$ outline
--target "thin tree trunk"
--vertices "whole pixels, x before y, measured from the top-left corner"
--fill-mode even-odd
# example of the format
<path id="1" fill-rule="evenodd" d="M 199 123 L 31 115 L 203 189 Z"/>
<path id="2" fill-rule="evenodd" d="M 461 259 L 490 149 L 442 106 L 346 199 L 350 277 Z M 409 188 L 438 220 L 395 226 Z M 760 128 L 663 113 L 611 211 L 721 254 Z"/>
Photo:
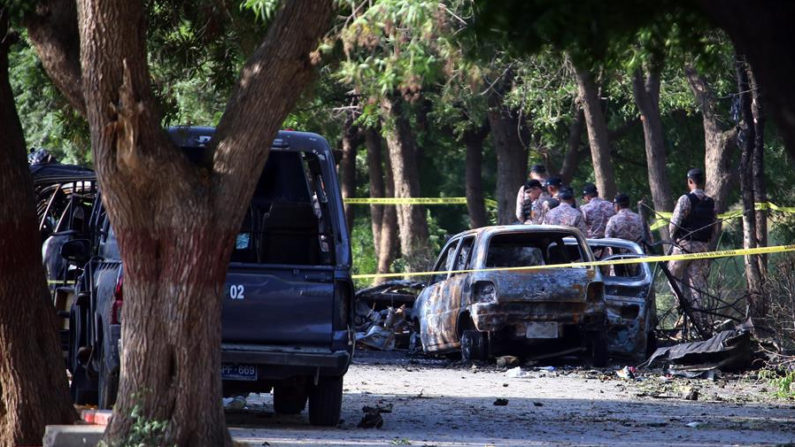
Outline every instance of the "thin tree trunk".
<path id="1" fill-rule="evenodd" d="M 736 141 L 737 133 L 736 129 L 723 130 L 718 113 L 718 107 L 716 98 L 706 79 L 702 76 L 691 66 L 685 66 L 685 72 L 689 83 L 697 102 L 701 108 L 705 138 L 705 158 L 706 192 L 715 201 L 717 212 L 722 213 L 728 208 L 727 200 L 735 179 L 732 159 L 737 146 Z"/>
<path id="2" fill-rule="evenodd" d="M 356 156 L 357 136 L 358 130 L 354 123 L 354 118 L 350 113 L 343 126 L 343 134 L 341 139 L 342 151 L 342 156 L 339 167 L 340 173 L 340 187 L 343 200 L 355 197 L 356 177 Z M 349 232 L 352 232 L 355 215 L 355 205 L 344 204 L 344 212 Z"/>
<path id="3" fill-rule="evenodd" d="M 668 212 L 672 211 L 674 206 L 669 179 L 666 170 L 666 152 L 662 122 L 659 107 L 660 74 L 661 66 L 655 66 L 649 69 L 648 77 L 644 78 L 642 71 L 638 69 L 634 72 L 633 83 L 633 89 L 636 104 L 641 114 L 643 126 L 648 176 L 655 210 Z M 668 229 L 664 227 L 660 229 L 662 240 L 669 240 Z"/>
<path id="4" fill-rule="evenodd" d="M 568 147 L 560 172 L 560 176 L 564 184 L 570 184 L 579 166 L 581 159 L 586 155 L 582 141 L 582 136 L 585 126 L 585 116 L 584 111 L 578 100 L 575 105 L 576 111 L 572 122 L 569 129 Z"/>
<path id="5" fill-rule="evenodd" d="M 381 228 L 381 236 L 379 246 L 378 273 L 386 273 L 390 272 L 392 264 L 398 255 L 399 247 L 399 233 L 397 211 L 395 206 L 389 205 L 383 207 L 383 214 Z M 390 156 L 384 158 L 384 183 L 385 197 L 395 197 L 395 187 Z M 374 282 L 379 283 L 385 281 L 382 279 L 378 279 Z"/>
<path id="6" fill-rule="evenodd" d="M 599 92 L 592 75 L 589 71 L 576 68 L 576 75 L 580 99 L 583 106 L 597 187 L 603 197 L 614 197 L 617 191 L 610 155 L 610 151 L 608 131 L 606 120 L 602 110 Z"/>
<path id="7" fill-rule="evenodd" d="M 125 274 L 125 296 L 119 393 L 112 421 L 104 436 L 111 446 L 127 439 L 133 428 L 133 407 L 143 420 L 168 422 L 161 445 L 196 446 L 232 446 L 221 402 L 220 356 L 222 292 L 235 237 L 256 186 L 269 152 L 269 144 L 305 86 L 313 79 L 314 71 L 310 53 L 316 49 L 320 37 L 328 30 L 332 1 L 300 0 L 286 2 L 271 24 L 267 36 L 244 67 L 210 146 L 213 156 L 200 166 L 187 160 L 163 132 L 151 89 L 147 61 L 144 7 L 139 0 L 78 0 L 83 90 L 91 133 L 94 161 L 106 208 L 118 238 Z"/>
<path id="8" fill-rule="evenodd" d="M 385 197 L 384 173 L 382 151 L 382 137 L 377 129 L 369 127 L 364 130 L 365 142 L 367 151 L 370 197 L 375 198 Z M 376 259 L 380 259 L 381 233 L 382 224 L 384 213 L 384 206 L 380 205 L 370 205 L 371 225 Z"/>
<path id="9" fill-rule="evenodd" d="M 502 95 L 498 89 L 489 96 L 487 115 L 491 131 L 492 140 L 497 157 L 497 189 L 496 194 L 498 205 L 497 223 L 501 225 L 510 224 L 516 222 L 516 205 L 517 193 L 525 181 L 527 168 L 528 150 L 522 143 L 520 132 L 523 126 L 516 115 L 503 104 Z"/>
<path id="10" fill-rule="evenodd" d="M 743 207 L 743 245 L 745 249 L 757 247 L 756 230 L 756 218 L 753 185 L 753 163 L 756 141 L 754 124 L 747 64 L 743 61 L 737 60 L 736 65 L 737 81 L 740 98 L 740 107 L 742 118 L 740 125 L 741 131 L 744 135 L 740 168 L 740 179 Z M 749 300 L 749 316 L 756 318 L 767 316 L 767 306 L 765 301 L 763 279 L 756 256 L 746 255 L 745 260 L 745 269 Z"/>
<path id="11" fill-rule="evenodd" d="M 465 171 L 466 195 L 471 228 L 478 228 L 488 225 L 487 211 L 485 206 L 482 176 L 483 143 L 488 134 L 489 129 L 488 122 L 476 129 L 468 129 L 464 131 L 463 140 L 466 148 Z"/>
<path id="12" fill-rule="evenodd" d="M 408 198 L 421 197 L 417 159 L 416 144 L 409 121 L 404 115 L 402 99 L 386 98 L 381 101 L 382 112 L 389 122 L 383 126 L 389 151 L 395 188 L 395 198 Z M 428 227 L 424 207 L 419 205 L 398 205 L 397 210 L 401 251 L 408 272 L 422 271 L 428 268 L 431 258 Z"/>
<path id="13" fill-rule="evenodd" d="M 8 12 L 0 7 L 0 107 L 0 182 L 3 198 L 0 202 L 0 391 L 2 398 L 0 405 L 0 445 L 40 445 L 47 424 L 72 424 L 77 418 L 70 396 L 55 319 L 55 311 L 51 302 L 41 258 L 41 236 L 37 230 L 32 181 L 26 158 L 26 147 L 9 80 L 8 50 L 12 37 L 7 32 Z"/>
<path id="14" fill-rule="evenodd" d="M 764 130 L 765 120 L 764 107 L 761 88 L 756 80 L 752 70 L 748 70 L 749 80 L 749 84 L 751 89 L 752 111 L 754 126 L 755 143 L 753 162 L 753 175 L 754 199 L 757 204 L 767 202 L 766 187 L 764 173 Z M 767 227 L 768 211 L 759 209 L 756 213 L 756 239 L 759 246 L 767 246 Z M 757 257 L 760 271 L 764 278 L 767 274 L 767 255 L 762 255 Z"/>

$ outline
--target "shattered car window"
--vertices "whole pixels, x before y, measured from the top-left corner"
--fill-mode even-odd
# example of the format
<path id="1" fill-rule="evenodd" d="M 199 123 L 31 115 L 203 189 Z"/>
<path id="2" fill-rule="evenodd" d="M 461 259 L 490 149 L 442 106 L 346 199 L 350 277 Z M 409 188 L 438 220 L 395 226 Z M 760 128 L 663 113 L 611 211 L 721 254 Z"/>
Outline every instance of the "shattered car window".
<path id="1" fill-rule="evenodd" d="M 468 268 L 469 258 L 474 240 L 474 237 L 468 237 L 462 241 L 458 254 L 455 258 L 455 261 L 453 265 L 453 270 L 464 270 Z"/>
<path id="2" fill-rule="evenodd" d="M 644 275 L 642 264 L 620 264 L 616 265 L 601 266 L 600 270 L 603 276 L 626 278 L 642 278 Z M 618 259 L 631 257 L 635 257 L 638 255 L 631 250 L 617 247 L 600 247 L 592 249 L 597 260 Z"/>
<path id="3" fill-rule="evenodd" d="M 563 239 L 571 234 L 543 233 L 516 233 L 514 234 L 501 234 L 493 236 L 489 243 L 486 262 L 486 268 L 498 268 L 531 266 L 565 264 L 582 260 L 581 246 L 577 245 L 567 247 Z"/>

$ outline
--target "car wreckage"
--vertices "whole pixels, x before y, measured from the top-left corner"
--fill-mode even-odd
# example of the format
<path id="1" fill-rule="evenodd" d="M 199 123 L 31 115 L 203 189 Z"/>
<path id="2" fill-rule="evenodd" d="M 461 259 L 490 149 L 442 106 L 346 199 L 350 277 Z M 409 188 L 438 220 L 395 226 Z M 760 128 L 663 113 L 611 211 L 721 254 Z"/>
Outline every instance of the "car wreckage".
<path id="1" fill-rule="evenodd" d="M 450 353 L 460 351 L 464 360 L 481 360 L 504 352 L 521 353 L 529 359 L 539 359 L 574 354 L 583 355 L 597 366 L 604 366 L 608 360 L 607 315 L 602 275 L 598 268 L 590 266 L 566 267 L 552 267 L 582 261 L 593 261 L 594 257 L 585 239 L 578 230 L 561 226 L 514 225 L 488 227 L 467 231 L 454 236 L 446 243 L 433 269 L 437 274 L 430 277 L 427 285 L 415 302 L 412 314 L 419 332 L 423 350 L 427 353 Z"/>

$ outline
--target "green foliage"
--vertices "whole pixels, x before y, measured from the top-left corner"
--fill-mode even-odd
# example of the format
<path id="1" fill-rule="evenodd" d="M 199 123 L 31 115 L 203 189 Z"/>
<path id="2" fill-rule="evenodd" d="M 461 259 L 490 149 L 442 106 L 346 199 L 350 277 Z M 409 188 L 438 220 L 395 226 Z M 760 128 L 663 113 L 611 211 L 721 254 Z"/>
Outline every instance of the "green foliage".
<path id="1" fill-rule="evenodd" d="M 758 379 L 767 381 L 772 386 L 775 388 L 774 394 L 779 398 L 788 399 L 795 399 L 795 370 L 777 369 L 764 369 L 759 371 L 758 375 Z"/>
<path id="2" fill-rule="evenodd" d="M 168 428 L 168 421 L 160 421 L 149 419 L 142 415 L 142 406 L 139 401 L 132 408 L 128 417 L 132 422 L 127 438 L 120 442 L 109 445 L 104 441 L 100 442 L 99 447 L 143 447 L 163 445 L 166 431 Z"/>
<path id="3" fill-rule="evenodd" d="M 251 9 L 261 21 L 266 22 L 272 18 L 278 8 L 280 1 L 278 0 L 245 0 L 241 5 L 241 9 Z"/>

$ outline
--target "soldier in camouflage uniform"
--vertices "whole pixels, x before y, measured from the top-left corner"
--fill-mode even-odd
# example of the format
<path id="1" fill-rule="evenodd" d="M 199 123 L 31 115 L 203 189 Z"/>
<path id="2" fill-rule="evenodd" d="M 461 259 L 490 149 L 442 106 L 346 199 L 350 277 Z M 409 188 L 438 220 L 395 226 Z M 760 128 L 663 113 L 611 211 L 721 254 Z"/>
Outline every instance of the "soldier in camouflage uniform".
<path id="1" fill-rule="evenodd" d="M 574 200 L 573 190 L 568 187 L 561 187 L 557 197 L 560 203 L 557 207 L 546 212 L 543 220 L 543 224 L 548 225 L 564 225 L 576 228 L 580 230 L 585 235 L 587 230 L 582 213 L 573 208 Z"/>
<path id="2" fill-rule="evenodd" d="M 614 203 L 616 214 L 608 220 L 605 231 L 605 237 L 610 238 L 618 238 L 640 243 L 643 237 L 643 223 L 641 217 L 630 210 L 630 199 L 628 195 L 622 193 L 615 196 Z"/>
<path id="3" fill-rule="evenodd" d="M 591 183 L 586 183 L 582 189 L 584 203 L 580 208 L 584 218 L 585 223 L 588 229 L 586 236 L 589 238 L 605 238 L 605 230 L 608 220 L 616 214 L 612 203 L 600 197 L 596 186 Z"/>
<path id="4" fill-rule="evenodd" d="M 672 254 L 695 253 L 707 252 L 710 240 L 715 236 L 718 230 L 714 201 L 706 195 L 703 189 L 705 184 L 705 175 L 701 169 L 692 169 L 687 173 L 689 193 L 681 196 L 678 201 L 674 210 L 669 227 L 671 237 L 674 242 L 674 248 Z M 677 260 L 669 262 L 668 267 L 673 276 L 686 286 L 681 288 L 683 293 L 695 311 L 693 316 L 698 319 L 704 329 L 710 332 L 709 320 L 704 312 L 698 312 L 699 309 L 704 309 L 707 303 L 703 293 L 706 289 L 709 272 L 709 260 L 705 259 L 697 260 Z"/>
<path id="5" fill-rule="evenodd" d="M 544 189 L 544 185 L 547 179 L 546 169 L 543 165 L 537 164 L 532 166 L 528 177 L 528 181 L 536 180 L 536 181 L 540 182 L 542 191 L 542 199 L 548 198 L 548 195 Z M 525 184 L 518 190 L 516 201 L 516 208 L 515 213 L 518 221 L 521 222 L 527 223 L 523 216 L 523 210 L 527 197 L 525 189 Z"/>
<path id="6" fill-rule="evenodd" d="M 541 202 L 540 198 L 543 193 L 542 184 L 537 180 L 528 180 L 523 187 L 525 196 L 522 204 L 521 215 L 517 215 L 519 221 L 525 224 L 530 224 L 535 223 L 533 217 L 533 216 L 538 214 L 537 207 Z"/>

